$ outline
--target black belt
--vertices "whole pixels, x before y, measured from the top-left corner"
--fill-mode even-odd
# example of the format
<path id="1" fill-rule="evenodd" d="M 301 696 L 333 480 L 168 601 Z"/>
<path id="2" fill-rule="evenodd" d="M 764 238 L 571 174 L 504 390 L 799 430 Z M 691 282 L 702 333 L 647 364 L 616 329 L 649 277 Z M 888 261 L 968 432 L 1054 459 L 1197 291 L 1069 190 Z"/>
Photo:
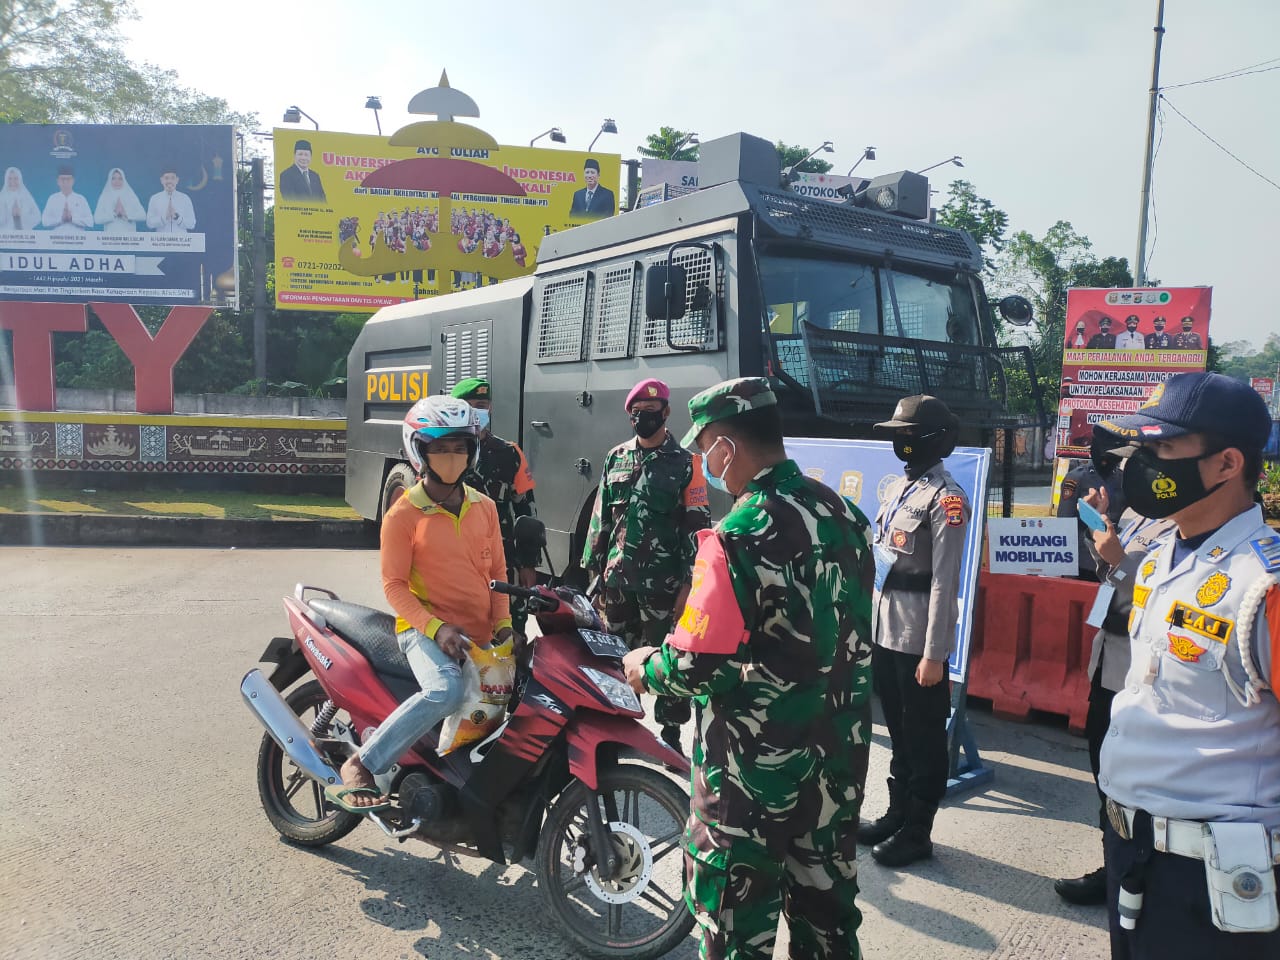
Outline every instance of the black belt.
<path id="1" fill-rule="evenodd" d="M 911 573 L 901 572 L 891 569 L 885 578 L 884 590 L 893 590 L 907 592 L 921 592 L 926 593 L 931 591 L 932 583 L 932 574 L 927 572 Z"/>

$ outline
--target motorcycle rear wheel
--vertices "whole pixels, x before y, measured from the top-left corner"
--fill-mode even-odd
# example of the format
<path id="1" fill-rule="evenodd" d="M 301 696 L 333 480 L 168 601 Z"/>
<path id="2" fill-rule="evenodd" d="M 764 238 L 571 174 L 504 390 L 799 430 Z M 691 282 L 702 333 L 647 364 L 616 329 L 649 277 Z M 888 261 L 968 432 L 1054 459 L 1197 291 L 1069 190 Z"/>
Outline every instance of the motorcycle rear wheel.
<path id="1" fill-rule="evenodd" d="M 586 871 L 575 870 L 574 856 L 589 848 L 586 814 L 589 791 L 579 781 L 566 790 L 552 806 L 541 831 L 535 861 L 538 882 L 545 903 L 566 936 L 583 955 L 604 960 L 647 960 L 665 955 L 690 933 L 694 921 L 683 900 L 684 877 L 682 839 L 689 808 L 688 793 L 658 771 L 634 764 L 623 764 L 600 772 L 598 794 L 607 832 L 625 866 L 615 880 L 602 880 L 596 867 Z M 611 800 L 616 821 L 608 810 Z"/>
<path id="2" fill-rule="evenodd" d="M 298 846 L 319 847 L 337 841 L 352 832 L 364 818 L 332 806 L 325 801 L 322 786 L 303 773 L 284 753 L 269 734 L 264 734 L 258 755 L 257 778 L 260 800 L 269 821 L 286 840 Z M 312 680 L 296 688 L 286 696 L 286 701 L 308 728 L 328 696 L 318 681 Z"/>

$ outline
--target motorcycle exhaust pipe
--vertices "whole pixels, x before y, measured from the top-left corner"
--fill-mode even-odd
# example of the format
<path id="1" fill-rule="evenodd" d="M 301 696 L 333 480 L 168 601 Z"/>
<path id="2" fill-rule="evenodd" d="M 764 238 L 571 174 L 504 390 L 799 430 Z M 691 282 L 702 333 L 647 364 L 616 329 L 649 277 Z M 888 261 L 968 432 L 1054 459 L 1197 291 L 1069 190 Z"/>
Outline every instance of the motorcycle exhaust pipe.
<path id="1" fill-rule="evenodd" d="M 340 779 L 338 772 L 332 768 L 319 751 L 311 733 L 289 706 L 284 698 L 256 667 L 245 675 L 240 690 L 247 706 L 290 759 L 310 777 L 325 785 L 337 784 Z"/>

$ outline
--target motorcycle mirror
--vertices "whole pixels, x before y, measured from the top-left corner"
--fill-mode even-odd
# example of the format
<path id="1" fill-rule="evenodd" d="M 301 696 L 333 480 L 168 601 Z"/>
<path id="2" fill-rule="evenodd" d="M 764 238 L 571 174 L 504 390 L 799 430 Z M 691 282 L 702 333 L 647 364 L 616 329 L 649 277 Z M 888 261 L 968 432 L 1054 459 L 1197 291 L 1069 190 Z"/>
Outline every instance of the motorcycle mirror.
<path id="1" fill-rule="evenodd" d="M 515 540 L 523 545 L 535 546 L 541 549 L 546 546 L 546 527 L 542 521 L 534 517 L 525 515 L 517 518 L 514 525 L 513 534 Z"/>

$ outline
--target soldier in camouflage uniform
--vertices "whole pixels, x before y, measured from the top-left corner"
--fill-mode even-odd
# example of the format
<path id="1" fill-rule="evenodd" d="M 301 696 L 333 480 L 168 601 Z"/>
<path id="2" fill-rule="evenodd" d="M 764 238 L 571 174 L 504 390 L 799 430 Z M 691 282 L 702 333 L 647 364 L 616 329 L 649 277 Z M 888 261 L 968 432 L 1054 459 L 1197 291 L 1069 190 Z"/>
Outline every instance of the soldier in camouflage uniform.
<path id="1" fill-rule="evenodd" d="M 636 690 L 698 698 L 700 731 L 694 750 L 692 810 L 685 833 L 687 902 L 701 929 L 701 958 L 772 958 L 780 912 L 788 917 L 791 958 L 859 958 L 855 837 L 869 756 L 872 561 L 867 518 L 832 490 L 805 476 L 786 454 L 775 396 L 763 378 L 744 378 L 712 386 L 689 401 L 693 426 L 684 442 L 696 439 L 709 483 L 739 497 L 717 528 L 700 533 L 692 588 L 675 632 L 660 647 L 635 649 L 623 660 L 628 679 Z"/>
<path id="2" fill-rule="evenodd" d="M 525 455 L 517 444 L 498 437 L 489 430 L 491 404 L 491 386 L 486 379 L 472 378 L 459 382 L 452 391 L 453 397 L 465 400 L 481 413 L 482 428 L 477 465 L 463 476 L 464 482 L 483 493 L 495 502 L 506 556 L 508 560 L 507 581 L 533 587 L 537 579 L 536 569 L 541 559 L 537 549 L 519 545 L 514 540 L 513 531 L 516 520 L 522 516 L 535 516 L 534 491 L 535 483 Z M 523 635 L 528 613 L 512 609 L 513 628 Z"/>
<path id="3" fill-rule="evenodd" d="M 671 630 L 675 611 L 682 607 L 696 550 L 695 533 L 711 524 L 700 460 L 681 447 L 665 426 L 670 410 L 667 384 L 649 378 L 635 385 L 624 402 L 637 436 L 608 451 L 601 472 L 601 479 L 581 564 L 589 574 L 601 574 L 604 619 L 610 632 L 623 636 L 631 647 L 659 644 Z M 663 727 L 663 739 L 680 751 L 680 726 L 692 716 L 687 699 L 661 697 L 655 705 L 655 718 Z"/>

